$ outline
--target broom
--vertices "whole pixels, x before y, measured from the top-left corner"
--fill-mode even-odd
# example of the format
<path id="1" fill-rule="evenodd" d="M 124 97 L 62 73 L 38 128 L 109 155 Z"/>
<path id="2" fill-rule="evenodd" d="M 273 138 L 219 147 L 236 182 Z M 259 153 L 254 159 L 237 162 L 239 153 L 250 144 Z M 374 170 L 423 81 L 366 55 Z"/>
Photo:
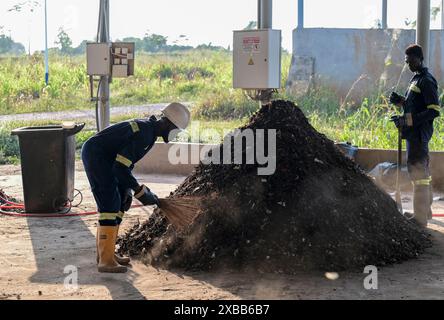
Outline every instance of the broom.
<path id="1" fill-rule="evenodd" d="M 178 197 L 176 198 L 169 198 L 159 199 L 160 207 L 155 210 L 163 215 L 176 229 L 180 230 L 192 224 L 194 220 L 201 212 L 199 205 L 199 197 Z"/>

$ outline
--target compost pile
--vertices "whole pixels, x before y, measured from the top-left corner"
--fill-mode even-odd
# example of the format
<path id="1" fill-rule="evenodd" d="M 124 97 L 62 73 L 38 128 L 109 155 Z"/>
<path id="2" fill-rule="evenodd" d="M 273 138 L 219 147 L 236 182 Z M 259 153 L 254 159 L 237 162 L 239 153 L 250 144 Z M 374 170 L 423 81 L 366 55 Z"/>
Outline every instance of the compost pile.
<path id="1" fill-rule="evenodd" d="M 148 263 L 158 267 L 178 267 L 190 270 L 206 270 L 224 267 L 237 268 L 253 268 L 259 271 L 293 273 L 303 269 L 318 270 L 360 270 L 367 265 L 383 265 L 396 263 L 416 257 L 431 245 L 429 235 L 414 222 L 406 220 L 398 211 L 396 204 L 386 193 L 380 190 L 352 160 L 347 159 L 335 145 L 311 126 L 301 110 L 290 101 L 276 101 L 262 107 L 241 130 L 250 129 L 276 129 L 276 172 L 269 176 L 258 176 L 258 164 L 200 164 L 192 175 L 185 180 L 171 196 L 199 196 L 202 214 L 185 230 L 178 232 L 158 213 L 154 213 L 146 223 L 134 226 L 119 242 L 121 252 L 142 258 Z M 223 154 L 222 144 L 218 149 Z"/>

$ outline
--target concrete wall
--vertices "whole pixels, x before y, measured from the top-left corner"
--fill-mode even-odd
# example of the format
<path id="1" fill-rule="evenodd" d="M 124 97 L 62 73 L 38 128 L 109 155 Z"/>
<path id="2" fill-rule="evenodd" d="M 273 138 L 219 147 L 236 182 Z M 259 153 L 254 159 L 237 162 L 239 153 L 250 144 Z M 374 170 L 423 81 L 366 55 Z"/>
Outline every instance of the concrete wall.
<path id="1" fill-rule="evenodd" d="M 191 144 L 179 143 L 172 143 L 168 144 L 162 143 L 156 143 L 149 153 L 135 165 L 135 172 L 143 173 L 147 174 L 152 173 L 166 174 L 183 175 L 190 175 L 198 163 L 198 159 L 192 159 L 191 153 L 197 150 L 200 152 L 205 148 L 210 148 L 216 145 Z M 188 164 L 171 164 L 169 160 L 169 153 L 171 148 L 178 147 L 186 153 L 186 158 L 190 160 Z"/>
<path id="2" fill-rule="evenodd" d="M 370 92 L 374 92 L 380 85 L 383 90 L 388 91 L 397 84 L 401 76 L 399 91 L 404 92 L 408 81 L 412 75 L 408 69 L 401 75 L 404 64 L 404 51 L 408 45 L 415 42 L 416 30 L 374 29 L 341 29 L 319 28 L 306 28 L 293 30 L 293 58 L 287 89 L 297 94 L 303 93 L 309 87 L 315 85 L 327 85 L 335 90 L 343 96 L 347 95 L 350 89 L 354 86 L 350 96 L 361 97 Z M 444 82 L 444 31 L 431 31 L 430 69 L 439 82 Z"/>
<path id="3" fill-rule="evenodd" d="M 180 175 L 187 175 L 191 174 L 197 164 L 181 164 L 173 165 L 169 163 L 168 156 L 171 148 L 179 146 L 184 150 L 187 155 L 188 159 L 191 159 L 191 152 L 197 150 L 201 152 L 216 146 L 214 145 L 182 144 L 172 144 L 156 143 L 152 150 L 140 161 L 136 164 L 135 172 L 148 174 L 153 173 Z M 396 150 L 368 149 L 359 149 L 356 156 L 356 161 L 363 169 L 370 170 L 380 163 L 387 162 L 397 163 L 397 154 Z M 440 190 L 444 190 L 444 161 L 444 152 L 431 152 L 431 169 L 435 188 Z M 405 153 L 403 158 L 405 162 Z"/>

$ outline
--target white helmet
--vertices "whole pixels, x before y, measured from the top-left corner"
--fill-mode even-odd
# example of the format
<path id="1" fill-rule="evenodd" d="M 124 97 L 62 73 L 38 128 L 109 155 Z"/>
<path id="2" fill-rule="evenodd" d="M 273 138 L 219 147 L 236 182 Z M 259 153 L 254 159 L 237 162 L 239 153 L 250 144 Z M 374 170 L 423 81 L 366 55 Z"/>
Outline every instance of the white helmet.
<path id="1" fill-rule="evenodd" d="M 163 115 L 171 121 L 175 126 L 181 130 L 185 130 L 188 126 L 189 125 L 191 116 L 190 117 L 190 112 L 187 107 L 179 103 L 171 103 L 171 104 L 167 106 L 164 110 L 162 110 Z"/>

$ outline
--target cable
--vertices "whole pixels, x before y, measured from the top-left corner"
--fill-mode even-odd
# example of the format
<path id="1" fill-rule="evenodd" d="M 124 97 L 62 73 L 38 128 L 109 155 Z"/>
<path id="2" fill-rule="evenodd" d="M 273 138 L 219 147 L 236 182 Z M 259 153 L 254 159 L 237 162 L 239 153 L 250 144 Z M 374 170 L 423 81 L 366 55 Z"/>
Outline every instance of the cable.
<path id="1" fill-rule="evenodd" d="M 36 214 L 30 213 L 10 212 L 4 210 L 25 210 L 25 205 L 13 202 L 8 200 L 1 196 L 0 197 L 0 201 L 4 202 L 4 204 L 0 206 L 0 214 L 3 215 L 17 217 L 24 217 L 47 218 L 69 217 L 80 216 L 94 215 L 98 213 L 96 211 L 79 213 L 69 213 L 73 207 L 78 207 L 83 201 L 83 195 L 79 189 L 73 189 L 78 192 L 74 196 L 73 202 L 78 196 L 80 196 L 80 200 L 78 204 L 72 206 L 72 201 L 70 200 L 67 201 L 64 208 L 65 208 L 64 212 L 59 213 L 55 214 Z"/>
<path id="2" fill-rule="evenodd" d="M 28 218 L 54 218 L 75 217 L 79 217 L 84 216 L 97 215 L 98 213 L 97 211 L 83 212 L 79 213 L 63 214 L 36 214 L 24 213 L 10 212 L 4 211 L 0 206 L 0 215 L 23 218 L 27 217 Z M 143 207 L 143 205 L 134 205 L 130 208 L 138 208 Z"/>
<path id="3" fill-rule="evenodd" d="M 77 208 L 82 204 L 83 200 L 83 195 L 81 191 L 77 189 L 73 189 L 78 192 L 77 193 L 77 194 L 74 195 L 73 202 L 75 198 L 76 200 L 76 197 L 80 195 L 80 200 L 78 204 L 74 205 L 73 206 L 71 202 L 72 207 Z"/>
<path id="4" fill-rule="evenodd" d="M 97 90 L 96 99 L 95 109 L 96 115 L 96 125 L 98 133 L 100 131 L 99 116 L 99 92 L 101 87 L 102 81 L 103 78 L 101 77 L 99 81 Z"/>
<path id="5" fill-rule="evenodd" d="M 73 217 L 94 215 L 98 214 L 97 213 L 96 211 L 77 213 L 63 214 L 37 214 L 23 213 L 9 212 L 5 211 L 2 209 L 0 209 L 0 214 L 2 215 L 14 217 L 19 217 L 40 218 L 54 218 Z"/>
<path id="6" fill-rule="evenodd" d="M 75 217 L 88 216 L 92 215 L 96 215 L 99 213 L 96 211 L 85 212 L 75 213 L 69 213 L 73 207 L 77 208 L 83 201 L 83 195 L 81 191 L 77 189 L 73 189 L 78 192 L 74 196 L 73 202 L 80 195 L 80 200 L 78 204 L 74 205 L 73 206 L 72 201 L 68 200 L 67 203 L 66 209 L 64 213 L 50 214 L 43 213 L 41 214 L 13 212 L 5 211 L 6 210 L 25 210 L 24 204 L 17 203 L 10 201 L 6 199 L 2 196 L 0 196 L 0 202 L 3 202 L 5 204 L 0 204 L 0 215 L 8 216 L 12 217 L 29 218 L 54 218 Z M 144 207 L 143 205 L 134 205 L 130 208 L 139 208 Z M 7 198 L 10 198 L 5 194 L 3 195 Z"/>

